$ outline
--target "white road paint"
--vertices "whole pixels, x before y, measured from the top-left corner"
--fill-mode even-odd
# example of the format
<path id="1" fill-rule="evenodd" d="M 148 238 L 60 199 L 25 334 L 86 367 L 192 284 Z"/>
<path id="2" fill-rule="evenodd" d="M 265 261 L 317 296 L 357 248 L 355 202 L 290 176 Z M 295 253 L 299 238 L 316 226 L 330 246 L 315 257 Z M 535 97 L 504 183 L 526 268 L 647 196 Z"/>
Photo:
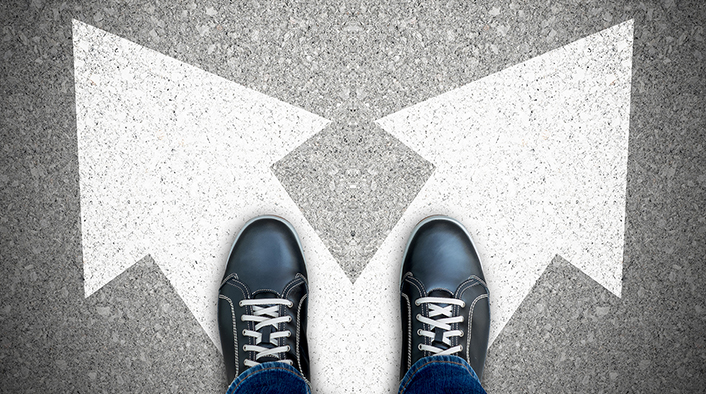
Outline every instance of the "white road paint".
<path id="1" fill-rule="evenodd" d="M 311 280 L 322 283 L 347 279 L 269 168 L 274 163 L 325 126 L 328 120 L 171 58 L 81 22 L 74 20 L 73 29 L 83 253 L 86 298 L 146 255 L 151 255 L 209 336 L 220 349 L 216 323 L 216 304 L 218 288 L 229 250 L 237 232 L 248 219 L 260 214 L 270 213 L 286 217 L 299 230 L 312 266 Z"/>
<path id="2" fill-rule="evenodd" d="M 471 233 L 480 252 L 490 292 L 492 321 L 491 342 L 495 339 L 550 262 L 558 253 L 617 296 L 621 294 L 631 75 L 633 24 L 630 20 L 378 120 L 379 125 L 435 165 L 435 171 L 376 254 L 359 280 L 357 291 L 375 301 L 371 306 L 379 311 L 399 309 L 397 296 L 380 290 L 398 283 L 397 271 L 389 269 L 390 261 L 400 262 L 405 241 L 416 222 L 432 214 L 445 214 L 460 220 Z M 387 328 L 399 324 L 395 313 L 377 319 L 367 318 L 360 329 L 378 334 L 382 338 L 393 338 L 399 334 Z M 386 339 L 370 346 L 371 360 L 393 351 Z"/>
<path id="3" fill-rule="evenodd" d="M 219 349 L 214 307 L 217 289 L 229 247 L 239 228 L 254 215 L 267 213 L 285 216 L 297 229 L 305 249 L 311 282 L 310 335 L 313 386 L 318 393 L 345 392 L 355 388 L 371 393 L 396 392 L 400 341 L 398 279 L 402 249 L 413 226 L 427 214 L 444 213 L 461 220 L 476 237 L 491 289 L 493 321 L 490 338 L 495 338 L 552 258 L 558 253 L 619 296 L 621 280 L 632 41 L 631 20 L 379 120 L 380 125 L 436 165 L 437 169 L 353 286 L 268 167 L 326 125 L 325 119 L 75 20 L 73 25 L 85 294 L 92 294 L 144 256 L 150 254 Z"/>

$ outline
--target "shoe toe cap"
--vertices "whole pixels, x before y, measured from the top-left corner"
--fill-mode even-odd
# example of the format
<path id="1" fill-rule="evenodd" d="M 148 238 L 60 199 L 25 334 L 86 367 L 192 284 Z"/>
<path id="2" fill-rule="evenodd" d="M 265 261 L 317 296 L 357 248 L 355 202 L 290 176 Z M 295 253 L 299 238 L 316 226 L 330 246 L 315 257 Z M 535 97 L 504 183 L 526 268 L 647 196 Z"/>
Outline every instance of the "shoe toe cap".
<path id="1" fill-rule="evenodd" d="M 469 234 L 459 223 L 452 219 L 444 217 L 434 217 L 420 224 L 409 243 L 402 270 L 403 274 L 410 272 L 425 285 L 427 290 L 438 289 L 447 289 L 453 294 L 461 283 L 474 275 L 485 281 L 480 260 Z"/>
<path id="2" fill-rule="evenodd" d="M 280 292 L 298 273 L 306 277 L 306 267 L 301 247 L 296 234 L 291 226 L 286 221 L 273 217 L 266 217 L 252 221 L 242 230 L 231 251 L 225 275 L 236 273 L 240 281 L 247 284 L 251 291 L 262 289 L 268 289 Z"/>

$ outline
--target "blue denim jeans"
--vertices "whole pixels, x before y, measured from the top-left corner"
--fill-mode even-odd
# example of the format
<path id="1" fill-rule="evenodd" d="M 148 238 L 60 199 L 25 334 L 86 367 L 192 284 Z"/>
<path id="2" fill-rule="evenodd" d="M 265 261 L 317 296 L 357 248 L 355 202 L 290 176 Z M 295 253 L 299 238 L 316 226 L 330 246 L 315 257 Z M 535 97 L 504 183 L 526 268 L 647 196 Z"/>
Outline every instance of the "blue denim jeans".
<path id="1" fill-rule="evenodd" d="M 456 356 L 432 356 L 419 359 L 409 370 L 401 381 L 398 392 L 400 394 L 485 394 L 476 374 L 467 362 Z M 307 382 L 295 368 L 284 363 L 268 362 L 250 368 L 235 378 L 225 394 L 310 394 L 311 390 Z"/>
<path id="2" fill-rule="evenodd" d="M 420 394 L 424 393 L 435 394 L 486 394 L 475 372 L 467 362 L 458 356 L 432 356 L 420 359 L 408 370 L 400 384 L 398 394 Z"/>
<path id="3" fill-rule="evenodd" d="M 248 368 L 247 370 L 236 377 L 227 390 L 226 394 L 310 394 L 311 390 L 307 382 L 297 369 L 287 364 L 279 362 L 267 362 Z"/>

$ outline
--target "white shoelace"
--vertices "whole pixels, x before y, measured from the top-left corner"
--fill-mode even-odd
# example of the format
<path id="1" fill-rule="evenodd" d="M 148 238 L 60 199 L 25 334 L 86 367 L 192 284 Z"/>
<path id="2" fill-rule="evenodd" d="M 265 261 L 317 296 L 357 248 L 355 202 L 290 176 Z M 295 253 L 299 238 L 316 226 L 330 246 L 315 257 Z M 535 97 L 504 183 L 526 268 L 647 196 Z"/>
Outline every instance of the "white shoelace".
<path id="1" fill-rule="evenodd" d="M 432 341 L 441 339 L 442 342 L 450 347 L 447 349 L 442 349 L 438 347 L 424 344 L 419 345 L 419 350 L 431 352 L 436 355 L 451 355 L 463 351 L 463 346 L 459 345 L 451 347 L 451 337 L 463 337 L 463 331 L 459 330 L 451 330 L 451 324 L 463 322 L 464 316 L 453 316 L 453 305 L 457 305 L 462 308 L 465 307 L 465 302 L 459 299 L 442 297 L 423 297 L 415 300 L 415 305 L 428 304 L 429 308 L 429 317 L 425 317 L 420 314 L 416 316 L 417 320 L 430 326 L 430 331 L 420 329 L 416 332 L 420 336 L 431 338 Z M 437 338 L 435 328 L 443 329 L 441 338 Z M 447 304 L 444 308 L 438 304 Z M 438 316 L 442 316 L 441 318 L 431 319 Z"/>
<path id="2" fill-rule="evenodd" d="M 279 357 L 279 353 L 284 353 L 290 351 L 290 345 L 278 346 L 277 339 L 291 336 L 291 331 L 277 331 L 277 324 L 291 322 L 291 316 L 280 316 L 279 309 L 279 305 L 286 305 L 289 309 L 293 306 L 292 302 L 288 300 L 279 298 L 273 298 L 269 299 L 250 299 L 239 301 L 239 306 L 252 306 L 253 310 L 253 315 L 244 314 L 240 317 L 242 321 L 256 322 L 255 330 L 244 329 L 242 335 L 255 338 L 255 345 L 244 345 L 243 348 L 246 352 L 252 351 L 256 352 L 255 360 L 246 359 L 244 363 L 247 367 L 251 367 L 260 364 L 257 360 L 263 357 L 270 356 Z M 271 360 L 278 361 L 293 365 L 293 361 L 286 359 Z M 267 334 L 263 334 L 260 330 L 271 325 L 273 329 L 268 329 Z M 273 348 L 260 346 L 260 344 L 268 343 L 275 346 Z"/>

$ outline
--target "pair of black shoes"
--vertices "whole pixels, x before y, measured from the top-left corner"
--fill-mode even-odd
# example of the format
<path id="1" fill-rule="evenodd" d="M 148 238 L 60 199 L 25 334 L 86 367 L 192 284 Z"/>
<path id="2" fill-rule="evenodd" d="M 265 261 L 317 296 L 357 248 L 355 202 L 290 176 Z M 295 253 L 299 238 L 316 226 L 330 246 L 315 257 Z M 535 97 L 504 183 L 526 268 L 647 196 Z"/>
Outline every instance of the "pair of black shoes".
<path id="1" fill-rule="evenodd" d="M 284 362 L 293 366 L 309 381 L 310 371 L 306 331 L 307 321 L 308 286 L 306 266 L 300 242 L 294 228 L 284 219 L 273 216 L 262 216 L 249 221 L 237 236 L 230 253 L 225 274 L 220 287 L 218 305 L 218 324 L 228 380 L 232 380 L 251 366 L 270 361 Z M 400 380 L 415 362 L 425 356 L 440 355 L 457 355 L 469 363 L 480 379 L 483 373 L 489 334 L 490 320 L 488 293 L 479 258 L 470 236 L 460 223 L 448 217 L 434 216 L 421 221 L 413 231 L 407 246 L 401 272 L 402 357 L 400 372 Z"/>

